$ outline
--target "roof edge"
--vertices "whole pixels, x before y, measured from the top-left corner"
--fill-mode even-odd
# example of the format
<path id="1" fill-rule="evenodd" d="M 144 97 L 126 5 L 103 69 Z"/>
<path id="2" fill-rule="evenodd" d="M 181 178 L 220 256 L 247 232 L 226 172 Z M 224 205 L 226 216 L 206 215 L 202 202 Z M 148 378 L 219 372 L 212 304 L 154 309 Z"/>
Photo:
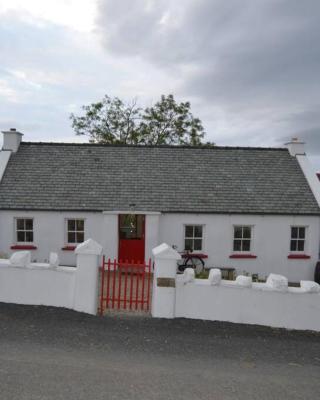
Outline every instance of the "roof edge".
<path id="1" fill-rule="evenodd" d="M 320 216 L 320 207 L 318 212 L 305 213 L 301 213 L 267 212 L 248 212 L 226 211 L 188 211 L 166 211 L 152 212 L 153 214 L 157 213 L 157 215 L 164 214 L 189 214 L 212 215 L 258 215 L 290 216 Z M 0 211 L 12 211 L 27 212 L 31 211 L 38 212 L 73 212 L 104 213 L 117 213 L 117 210 L 112 211 L 108 211 L 100 209 L 70 209 L 36 208 L 15 208 L 1 207 Z M 136 210 L 132 213 L 145 213 L 146 215 L 151 213 L 145 210 Z"/>
<path id="2" fill-rule="evenodd" d="M 56 142 L 42 142 L 22 141 L 19 145 L 37 145 L 60 146 L 80 146 L 100 147 L 137 148 L 157 148 L 192 149 L 227 149 L 234 150 L 232 149 L 247 150 L 259 150 L 288 151 L 287 147 L 261 147 L 239 146 L 213 146 L 204 144 L 199 146 L 190 145 L 153 145 L 131 144 L 114 144 L 92 143 L 78 143 Z"/>

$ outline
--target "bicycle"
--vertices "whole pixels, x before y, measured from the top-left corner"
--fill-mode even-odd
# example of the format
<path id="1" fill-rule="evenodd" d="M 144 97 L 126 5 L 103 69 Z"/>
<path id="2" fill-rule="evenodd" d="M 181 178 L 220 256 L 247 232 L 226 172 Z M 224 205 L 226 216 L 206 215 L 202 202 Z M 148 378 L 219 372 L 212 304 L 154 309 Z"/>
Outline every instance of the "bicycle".
<path id="1" fill-rule="evenodd" d="M 182 263 L 178 264 L 178 270 L 179 272 L 183 272 L 186 268 L 190 268 L 194 269 L 196 274 L 200 274 L 204 269 L 205 265 L 205 263 L 204 259 L 208 257 L 206 254 L 198 253 L 193 253 L 191 250 L 187 250 L 183 252 L 179 252 L 182 258 Z M 171 246 L 176 249 L 178 247 L 176 246 Z"/>

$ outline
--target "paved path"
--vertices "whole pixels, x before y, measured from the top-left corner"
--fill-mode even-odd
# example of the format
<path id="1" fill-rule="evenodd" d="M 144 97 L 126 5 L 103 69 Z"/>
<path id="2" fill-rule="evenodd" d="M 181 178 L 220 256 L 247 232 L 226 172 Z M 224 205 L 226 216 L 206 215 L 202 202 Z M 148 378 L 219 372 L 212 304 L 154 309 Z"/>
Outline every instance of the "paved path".
<path id="1" fill-rule="evenodd" d="M 294 332 L 250 326 L 187 320 L 157 320 L 144 317 L 112 316 L 100 318 L 61 309 L 0 304 L 0 400 L 66 399 L 70 400 L 131 399 L 176 399 L 282 399 L 320 399 L 320 334 Z"/>

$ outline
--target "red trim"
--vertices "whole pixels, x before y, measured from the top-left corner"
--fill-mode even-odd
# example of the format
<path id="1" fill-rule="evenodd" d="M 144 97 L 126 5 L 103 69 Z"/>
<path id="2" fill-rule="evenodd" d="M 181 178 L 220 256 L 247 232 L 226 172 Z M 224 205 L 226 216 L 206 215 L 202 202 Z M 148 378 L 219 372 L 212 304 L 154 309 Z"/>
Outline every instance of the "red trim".
<path id="1" fill-rule="evenodd" d="M 311 256 L 303 254 L 289 254 L 288 257 L 288 259 L 310 259 L 311 257 Z"/>
<path id="2" fill-rule="evenodd" d="M 36 250 L 37 248 L 36 246 L 32 245 L 12 245 L 10 248 L 13 250 Z"/>
<path id="3" fill-rule="evenodd" d="M 250 254 L 233 254 L 229 256 L 229 258 L 236 259 L 256 259 L 257 257 L 256 255 Z"/>
<path id="4" fill-rule="evenodd" d="M 75 250 L 77 246 L 69 245 L 70 246 L 66 246 L 62 247 L 61 251 L 62 250 L 67 251 L 73 251 Z"/>

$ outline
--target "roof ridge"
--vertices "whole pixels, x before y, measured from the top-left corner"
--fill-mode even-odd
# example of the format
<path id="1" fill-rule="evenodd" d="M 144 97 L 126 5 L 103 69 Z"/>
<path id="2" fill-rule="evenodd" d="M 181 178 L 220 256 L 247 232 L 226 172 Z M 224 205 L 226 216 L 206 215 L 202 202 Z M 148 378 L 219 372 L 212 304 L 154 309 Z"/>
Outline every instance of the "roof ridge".
<path id="1" fill-rule="evenodd" d="M 41 142 L 23 141 L 19 144 L 24 145 L 37 145 L 60 146 L 78 146 L 107 147 L 114 147 L 139 148 L 162 148 L 185 149 L 223 149 L 230 150 L 236 149 L 243 150 L 269 150 L 288 151 L 288 149 L 284 147 L 275 147 L 241 146 L 216 146 L 208 145 L 204 144 L 200 146 L 190 145 L 153 145 L 131 144 L 115 144 L 93 143 L 81 143 L 59 142 Z"/>

